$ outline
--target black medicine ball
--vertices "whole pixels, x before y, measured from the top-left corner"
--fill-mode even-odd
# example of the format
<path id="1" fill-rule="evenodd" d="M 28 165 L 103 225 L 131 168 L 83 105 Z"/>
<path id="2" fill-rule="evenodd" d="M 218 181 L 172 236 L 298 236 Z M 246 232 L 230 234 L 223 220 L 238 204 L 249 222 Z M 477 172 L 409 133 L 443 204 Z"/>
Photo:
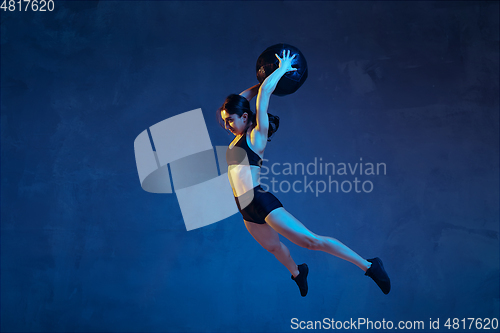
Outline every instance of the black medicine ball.
<path id="1" fill-rule="evenodd" d="M 281 43 L 268 47 L 259 57 L 256 64 L 257 78 L 260 83 L 261 83 L 275 70 L 279 67 L 279 61 L 274 54 L 277 54 L 281 59 L 283 56 L 283 50 L 290 50 L 290 56 L 297 55 L 292 61 L 292 67 L 297 68 L 296 71 L 286 73 L 279 81 L 273 94 L 279 96 L 284 96 L 293 93 L 298 90 L 305 81 L 308 75 L 307 63 L 305 58 L 298 48 L 288 44 Z"/>

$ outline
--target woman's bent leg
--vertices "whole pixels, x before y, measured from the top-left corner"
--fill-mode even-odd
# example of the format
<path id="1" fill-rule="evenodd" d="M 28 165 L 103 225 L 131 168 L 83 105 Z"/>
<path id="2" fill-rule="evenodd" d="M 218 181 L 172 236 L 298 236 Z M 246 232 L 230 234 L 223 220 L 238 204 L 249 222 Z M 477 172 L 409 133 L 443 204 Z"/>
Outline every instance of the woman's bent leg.
<path id="1" fill-rule="evenodd" d="M 297 245 L 310 249 L 323 251 L 348 261 L 354 264 L 366 272 L 366 271 L 371 265 L 371 263 L 361 257 L 355 252 L 345 245 L 336 239 L 331 237 L 316 235 L 309 230 L 297 219 L 282 207 L 280 207 L 272 211 L 265 219 L 270 227 Z"/>
<path id="2" fill-rule="evenodd" d="M 288 248 L 284 244 L 280 242 L 278 233 L 272 228 L 266 224 L 258 224 L 250 222 L 244 220 L 245 224 L 249 232 L 255 239 L 259 244 L 274 255 L 290 272 L 295 278 L 299 273 L 298 267 L 291 257 Z"/>

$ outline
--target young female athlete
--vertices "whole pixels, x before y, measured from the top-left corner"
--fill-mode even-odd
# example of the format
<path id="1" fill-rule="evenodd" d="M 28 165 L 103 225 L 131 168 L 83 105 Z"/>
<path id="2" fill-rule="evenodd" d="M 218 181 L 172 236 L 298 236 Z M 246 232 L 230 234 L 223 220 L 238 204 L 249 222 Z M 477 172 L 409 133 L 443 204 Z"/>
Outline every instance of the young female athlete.
<path id="1" fill-rule="evenodd" d="M 297 284 L 302 296 L 306 296 L 308 289 L 307 281 L 308 267 L 305 263 L 297 266 L 291 257 L 288 249 L 279 239 L 279 233 L 294 243 L 307 249 L 323 251 L 353 263 L 365 272 L 365 274 L 373 279 L 386 295 L 390 290 L 390 280 L 379 258 L 365 260 L 352 250 L 336 239 L 330 237 L 317 235 L 308 229 L 284 208 L 280 201 L 271 193 L 263 190 L 259 183 L 260 169 L 264 152 L 268 139 L 277 129 L 279 125 L 279 118 L 267 113 L 270 98 L 278 82 L 285 73 L 297 70 L 291 66 L 295 55 L 290 58 L 290 51 L 284 51 L 281 58 L 276 54 L 279 61 L 279 67 L 260 84 L 247 89 L 238 95 L 234 94 L 228 96 L 225 102 L 218 112 L 225 128 L 231 131 L 236 137 L 229 146 L 226 155 L 228 166 L 228 174 L 237 206 L 242 215 L 247 229 L 260 245 L 273 254 L 291 273 L 291 277 Z M 251 111 L 249 101 L 257 94 L 256 105 L 256 115 Z"/>

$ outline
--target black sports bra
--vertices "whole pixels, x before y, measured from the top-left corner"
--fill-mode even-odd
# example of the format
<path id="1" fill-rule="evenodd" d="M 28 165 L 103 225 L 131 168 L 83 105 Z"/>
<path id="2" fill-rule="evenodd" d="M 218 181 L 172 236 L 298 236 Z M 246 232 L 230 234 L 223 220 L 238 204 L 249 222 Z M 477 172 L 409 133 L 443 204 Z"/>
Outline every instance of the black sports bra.
<path id="1" fill-rule="evenodd" d="M 246 132 L 236 143 L 233 148 L 228 147 L 226 151 L 226 160 L 228 165 L 241 164 L 245 157 L 245 155 L 248 156 L 249 165 L 253 165 L 261 167 L 262 163 L 262 159 L 248 146 L 246 138 Z M 242 149 L 234 149 L 234 147 L 239 147 Z"/>

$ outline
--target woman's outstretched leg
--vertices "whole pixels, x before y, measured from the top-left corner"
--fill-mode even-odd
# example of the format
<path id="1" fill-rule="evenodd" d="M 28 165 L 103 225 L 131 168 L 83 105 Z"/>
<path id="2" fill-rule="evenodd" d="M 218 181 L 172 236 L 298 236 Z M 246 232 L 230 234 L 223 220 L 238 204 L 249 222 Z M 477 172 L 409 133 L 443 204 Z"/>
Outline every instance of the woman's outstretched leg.
<path id="1" fill-rule="evenodd" d="M 280 207 L 269 213 L 265 219 L 270 226 L 279 233 L 298 245 L 309 249 L 318 250 L 326 252 L 348 261 L 356 265 L 364 271 L 366 275 L 373 279 L 383 292 L 385 294 L 389 294 L 391 287 L 390 280 L 384 268 L 381 260 L 377 257 L 369 260 L 365 260 L 352 250 L 336 239 L 329 237 L 316 235 L 306 228 L 305 226 L 282 207 Z"/>
<path id="2" fill-rule="evenodd" d="M 279 239 L 279 234 L 272 228 L 266 224 L 258 224 L 250 222 L 244 220 L 245 224 L 249 232 L 260 245 L 274 255 L 290 272 L 295 278 L 299 273 L 298 267 L 292 258 L 288 249 Z"/>
<path id="3" fill-rule="evenodd" d="M 266 222 L 276 231 L 294 243 L 298 245 L 309 249 L 323 251 L 353 263 L 365 272 L 366 272 L 371 265 L 371 263 L 361 257 L 355 252 L 345 245 L 336 239 L 331 237 L 316 235 L 308 229 L 297 219 L 282 207 L 274 210 L 265 218 Z"/>

